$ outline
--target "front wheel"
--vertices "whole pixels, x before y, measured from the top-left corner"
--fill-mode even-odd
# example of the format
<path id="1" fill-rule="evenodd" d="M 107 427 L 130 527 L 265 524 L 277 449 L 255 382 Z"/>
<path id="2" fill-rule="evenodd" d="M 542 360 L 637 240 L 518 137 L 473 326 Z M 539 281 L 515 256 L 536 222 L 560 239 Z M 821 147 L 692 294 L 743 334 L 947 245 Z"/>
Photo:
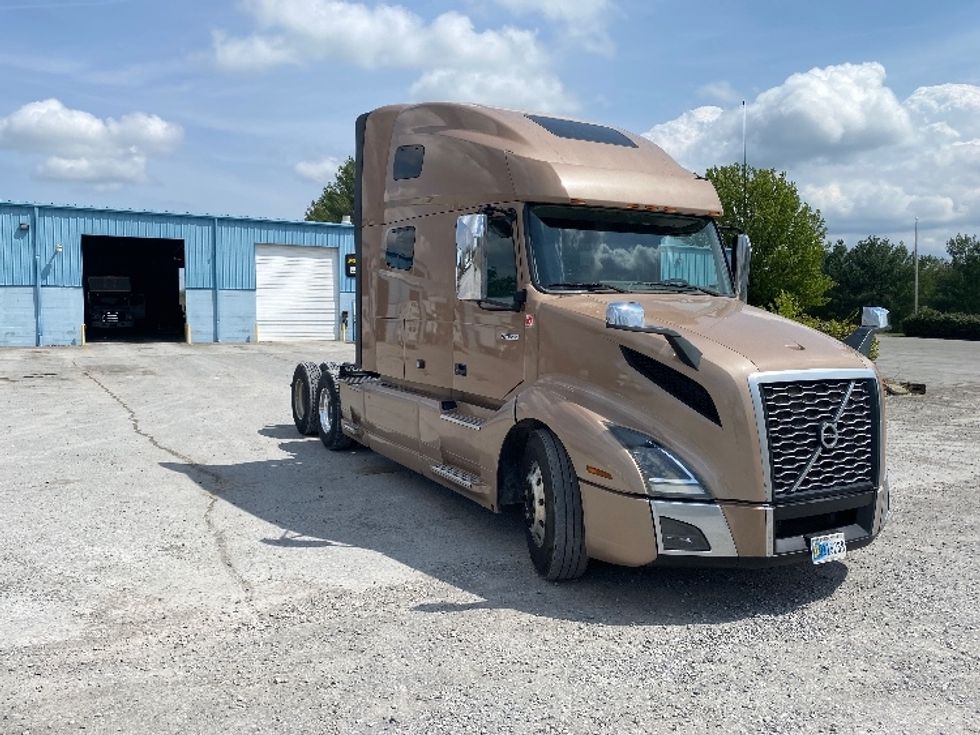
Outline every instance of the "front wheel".
<path id="1" fill-rule="evenodd" d="M 318 432 L 322 443 L 330 450 L 337 451 L 348 449 L 353 443 L 351 439 L 343 434 L 341 423 L 341 408 L 339 391 L 335 380 L 332 374 L 325 369 L 321 370 L 317 395 Z"/>
<path id="2" fill-rule="evenodd" d="M 588 562 L 586 551 L 582 504 L 578 481 L 568 453 L 555 435 L 547 429 L 540 429 L 530 433 L 521 466 L 521 475 L 524 487 L 526 536 L 531 559 L 538 573 L 550 580 L 564 580 L 577 578 L 585 572 Z"/>

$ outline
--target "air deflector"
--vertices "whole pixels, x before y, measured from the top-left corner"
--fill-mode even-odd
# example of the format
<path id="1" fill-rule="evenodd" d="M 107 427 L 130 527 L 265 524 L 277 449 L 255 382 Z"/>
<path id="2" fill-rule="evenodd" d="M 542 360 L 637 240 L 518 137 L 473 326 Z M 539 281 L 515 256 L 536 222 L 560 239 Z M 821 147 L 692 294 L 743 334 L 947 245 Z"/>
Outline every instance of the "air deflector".
<path id="1" fill-rule="evenodd" d="M 716 406 L 710 394 L 701 384 L 686 375 L 655 359 L 625 346 L 620 347 L 627 364 L 669 394 L 717 425 L 722 425 Z"/>

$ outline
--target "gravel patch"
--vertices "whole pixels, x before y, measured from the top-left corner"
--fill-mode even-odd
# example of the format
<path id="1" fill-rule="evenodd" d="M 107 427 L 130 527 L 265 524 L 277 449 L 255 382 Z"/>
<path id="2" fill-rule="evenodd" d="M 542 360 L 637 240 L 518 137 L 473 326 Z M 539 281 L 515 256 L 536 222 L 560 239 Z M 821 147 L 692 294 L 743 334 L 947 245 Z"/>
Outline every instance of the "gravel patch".
<path id="1" fill-rule="evenodd" d="M 82 349 L 0 350 L 0 520 L 0 733 L 650 733 L 977 733 L 980 720 L 980 513 L 976 490 L 980 481 L 980 346 L 950 348 L 911 339 L 885 338 L 881 364 L 930 386 L 926 395 L 887 398 L 893 518 L 880 540 L 841 563 L 754 571 L 663 569 L 631 570 L 593 563 L 583 580 L 555 585 L 537 578 L 527 558 L 519 516 L 495 515 L 369 451 L 326 453 L 317 439 L 300 437 L 291 424 L 288 383 L 296 361 L 351 358 L 347 345 L 92 345 Z M 943 378 L 930 383 L 930 359 L 938 360 Z"/>

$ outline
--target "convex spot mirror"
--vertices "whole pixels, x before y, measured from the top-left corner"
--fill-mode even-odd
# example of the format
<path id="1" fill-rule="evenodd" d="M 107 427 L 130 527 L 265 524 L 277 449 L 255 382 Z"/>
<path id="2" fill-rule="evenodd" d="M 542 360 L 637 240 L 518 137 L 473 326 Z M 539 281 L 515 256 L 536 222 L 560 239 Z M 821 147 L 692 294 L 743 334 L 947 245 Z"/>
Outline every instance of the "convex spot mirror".
<path id="1" fill-rule="evenodd" d="M 735 239 L 732 254 L 733 261 L 732 266 L 734 281 L 733 285 L 737 295 L 740 300 L 747 303 L 751 258 L 751 243 L 747 234 L 738 234 Z"/>
<path id="2" fill-rule="evenodd" d="M 884 330 L 889 328 L 889 310 L 881 307 L 871 307 L 865 306 L 862 310 L 862 326 L 872 328 L 876 330 Z"/>
<path id="3" fill-rule="evenodd" d="M 487 297 L 486 264 L 486 243 L 489 220 L 487 214 L 468 214 L 458 217 L 456 227 L 456 277 L 457 299 L 464 301 L 484 301 Z"/>

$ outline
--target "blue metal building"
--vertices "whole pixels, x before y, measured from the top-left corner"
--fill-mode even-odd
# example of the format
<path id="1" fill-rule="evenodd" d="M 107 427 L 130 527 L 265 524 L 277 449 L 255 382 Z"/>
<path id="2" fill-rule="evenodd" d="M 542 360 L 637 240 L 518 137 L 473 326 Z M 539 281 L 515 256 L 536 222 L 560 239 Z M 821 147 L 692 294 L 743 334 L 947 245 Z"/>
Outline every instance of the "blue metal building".
<path id="1" fill-rule="evenodd" d="M 139 270 L 136 280 L 148 281 L 154 269 L 165 282 L 163 290 L 175 289 L 166 299 L 179 299 L 181 317 L 186 323 L 181 337 L 193 342 L 247 342 L 270 339 L 335 339 L 353 334 L 355 279 L 345 276 L 344 259 L 354 251 L 353 229 L 350 225 L 0 202 L 0 345 L 42 346 L 80 344 L 85 333 L 91 274 L 127 276 L 126 268 Z M 141 288 L 155 293 L 161 289 L 160 283 L 146 284 Z"/>

